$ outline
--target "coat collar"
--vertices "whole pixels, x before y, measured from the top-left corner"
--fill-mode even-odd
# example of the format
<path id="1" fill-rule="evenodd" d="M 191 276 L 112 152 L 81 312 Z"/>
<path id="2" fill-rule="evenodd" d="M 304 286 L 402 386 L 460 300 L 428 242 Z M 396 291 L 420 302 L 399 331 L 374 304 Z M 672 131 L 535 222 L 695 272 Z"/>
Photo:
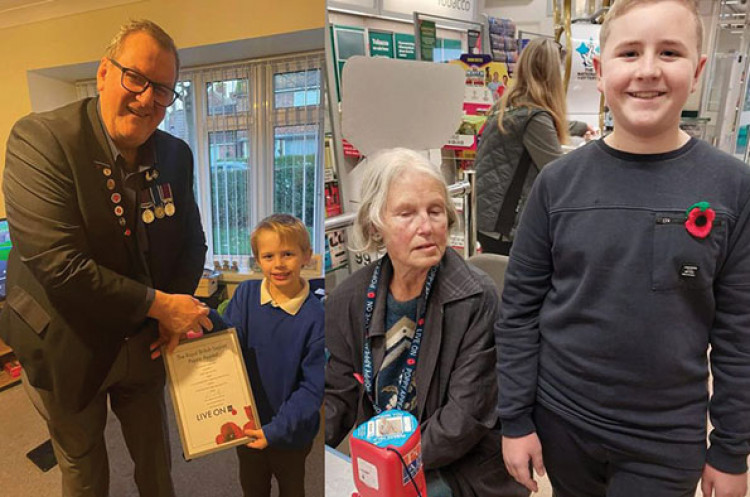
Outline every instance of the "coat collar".
<path id="1" fill-rule="evenodd" d="M 90 155 L 92 169 L 91 173 L 94 177 L 94 182 L 98 185 L 100 194 L 104 197 L 110 221 L 118 226 L 131 257 L 136 261 L 140 261 L 142 256 L 138 251 L 135 240 L 136 236 L 136 227 L 135 208 L 124 193 L 124 188 L 121 174 L 114 168 L 114 160 L 109 140 L 97 109 L 99 98 L 90 98 L 86 104 L 86 109 L 90 134 L 87 144 Z M 118 195 L 116 203 L 114 195 Z M 107 186 L 110 182 L 114 186 Z M 122 210 L 117 212 L 118 206 Z"/>
<path id="2" fill-rule="evenodd" d="M 451 248 L 447 248 L 446 252 L 441 260 L 437 278 L 439 283 L 433 288 L 434 294 L 431 299 L 443 305 L 455 301 L 464 299 L 482 292 L 483 290 L 478 280 L 462 257 Z"/>
<path id="3" fill-rule="evenodd" d="M 108 138 L 104 130 L 104 126 L 97 110 L 99 99 L 98 97 L 89 99 L 86 105 L 86 110 L 88 119 L 96 146 L 89 149 L 94 163 L 98 163 L 109 167 L 113 167 L 114 161 L 110 148 Z"/>
<path id="4" fill-rule="evenodd" d="M 445 254 L 441 260 L 430 300 L 430 306 L 437 305 L 441 307 L 445 304 L 463 299 L 482 292 L 482 288 L 476 277 L 472 273 L 466 262 L 452 248 L 447 248 Z M 385 320 L 386 300 L 388 292 L 388 287 L 393 276 L 393 266 L 389 258 L 385 257 L 381 273 L 369 335 L 372 337 L 385 335 Z M 374 266 L 369 272 L 368 281 L 374 270 Z"/>

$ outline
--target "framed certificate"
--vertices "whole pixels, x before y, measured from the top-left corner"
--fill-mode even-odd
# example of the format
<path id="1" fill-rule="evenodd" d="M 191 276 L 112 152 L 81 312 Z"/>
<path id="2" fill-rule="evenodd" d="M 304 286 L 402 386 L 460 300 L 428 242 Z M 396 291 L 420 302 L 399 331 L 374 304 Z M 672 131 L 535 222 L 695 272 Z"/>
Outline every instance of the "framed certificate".
<path id="1" fill-rule="evenodd" d="M 245 428 L 258 429 L 260 423 L 235 328 L 219 332 L 207 334 L 200 338 L 182 341 L 170 355 L 163 350 L 169 388 L 175 411 L 185 459 L 191 459 L 249 442 L 249 438 L 244 433 Z"/>

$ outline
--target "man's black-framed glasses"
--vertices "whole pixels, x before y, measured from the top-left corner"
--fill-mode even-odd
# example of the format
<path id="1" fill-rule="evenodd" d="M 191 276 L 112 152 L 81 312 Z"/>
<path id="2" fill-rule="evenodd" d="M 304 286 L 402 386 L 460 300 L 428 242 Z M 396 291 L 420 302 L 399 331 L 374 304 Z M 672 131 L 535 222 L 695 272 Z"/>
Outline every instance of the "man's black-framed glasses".
<path id="1" fill-rule="evenodd" d="M 162 107 L 168 107 L 172 105 L 179 96 L 177 92 L 168 86 L 158 83 L 152 81 L 140 73 L 130 68 L 124 67 L 112 58 L 107 58 L 112 64 L 121 70 L 121 83 L 122 87 L 132 93 L 140 94 L 146 91 L 149 87 L 153 88 L 153 97 L 156 104 Z"/>

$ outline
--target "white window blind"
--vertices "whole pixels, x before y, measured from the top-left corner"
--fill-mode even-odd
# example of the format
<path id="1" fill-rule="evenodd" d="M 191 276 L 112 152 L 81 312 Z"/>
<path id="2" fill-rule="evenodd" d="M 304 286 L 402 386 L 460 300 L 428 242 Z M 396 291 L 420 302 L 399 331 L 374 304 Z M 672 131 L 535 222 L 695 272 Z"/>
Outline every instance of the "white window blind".
<path id="1" fill-rule="evenodd" d="M 90 80 L 88 81 L 77 82 L 75 86 L 78 99 L 81 99 L 89 97 L 94 97 L 98 95 L 96 80 Z"/>

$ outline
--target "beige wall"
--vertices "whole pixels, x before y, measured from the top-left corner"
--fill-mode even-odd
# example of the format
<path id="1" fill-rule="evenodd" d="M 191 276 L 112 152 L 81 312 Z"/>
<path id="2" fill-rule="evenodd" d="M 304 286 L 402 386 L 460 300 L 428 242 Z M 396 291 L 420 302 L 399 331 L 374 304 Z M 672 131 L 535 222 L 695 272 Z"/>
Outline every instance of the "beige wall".
<path id="1" fill-rule="evenodd" d="M 220 2 L 201 0 L 145 0 L 140 2 L 13 27 L 0 29 L 0 174 L 4 168 L 6 142 L 11 129 L 16 120 L 31 111 L 27 74 L 29 70 L 95 61 L 100 58 L 105 47 L 120 25 L 129 18 L 148 18 L 160 24 L 174 38 L 179 49 L 319 28 L 324 26 L 325 0 L 227 0 Z M 0 218 L 5 216 L 4 200 L 0 192 Z"/>

